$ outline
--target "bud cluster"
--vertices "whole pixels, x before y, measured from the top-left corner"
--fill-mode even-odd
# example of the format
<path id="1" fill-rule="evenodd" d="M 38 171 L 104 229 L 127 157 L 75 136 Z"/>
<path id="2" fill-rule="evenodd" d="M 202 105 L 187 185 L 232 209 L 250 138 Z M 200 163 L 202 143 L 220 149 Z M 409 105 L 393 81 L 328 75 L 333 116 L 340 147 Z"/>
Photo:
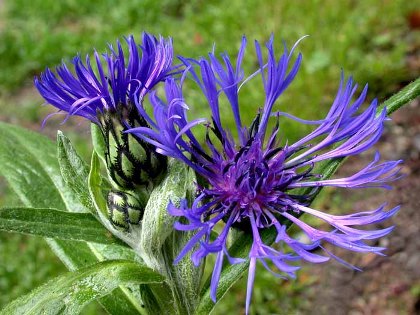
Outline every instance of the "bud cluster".
<path id="1" fill-rule="evenodd" d="M 108 210 L 109 220 L 115 228 L 128 231 L 130 226 L 139 224 L 142 218 L 145 206 L 152 190 L 161 180 L 167 168 L 167 157 L 156 153 L 152 145 L 144 141 L 136 136 L 125 132 L 128 128 L 121 123 L 123 122 L 129 126 L 135 126 L 148 127 L 147 122 L 139 115 L 137 110 L 130 104 L 123 106 L 118 106 L 116 111 L 108 111 L 100 115 L 101 129 L 104 137 L 106 150 L 105 155 L 109 179 L 113 188 L 108 194 Z"/>

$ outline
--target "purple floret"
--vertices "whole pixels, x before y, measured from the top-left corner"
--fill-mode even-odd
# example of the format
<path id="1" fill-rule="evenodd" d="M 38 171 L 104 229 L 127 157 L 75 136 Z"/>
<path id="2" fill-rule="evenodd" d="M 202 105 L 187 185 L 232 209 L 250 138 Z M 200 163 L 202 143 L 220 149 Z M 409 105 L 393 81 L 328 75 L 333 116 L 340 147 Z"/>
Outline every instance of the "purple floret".
<path id="1" fill-rule="evenodd" d="M 109 44 L 110 52 L 100 56 L 95 50 L 94 57 L 94 65 L 92 65 L 90 57 L 86 55 L 85 64 L 80 56 L 76 56 L 72 61 L 74 73 L 65 63 L 56 68 L 56 73 L 47 68 L 40 76 L 35 78 L 34 83 L 39 92 L 48 103 L 54 106 L 61 112 L 65 112 L 67 116 L 76 115 L 81 116 L 99 125 L 98 113 L 106 111 L 117 111 L 119 107 L 141 103 L 146 93 L 156 85 L 167 77 L 173 69 L 172 64 L 173 54 L 172 41 L 161 37 L 158 38 L 143 32 L 142 45 L 137 45 L 132 35 L 125 39 L 128 50 L 128 58 L 125 57 L 122 45 L 118 40 L 115 48 Z"/>

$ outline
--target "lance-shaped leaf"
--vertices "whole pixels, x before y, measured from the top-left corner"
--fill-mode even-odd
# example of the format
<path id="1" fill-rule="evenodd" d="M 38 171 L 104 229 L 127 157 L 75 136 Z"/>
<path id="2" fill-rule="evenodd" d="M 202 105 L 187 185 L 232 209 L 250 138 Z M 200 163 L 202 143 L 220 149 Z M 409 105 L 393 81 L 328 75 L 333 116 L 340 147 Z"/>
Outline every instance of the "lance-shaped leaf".
<path id="1" fill-rule="evenodd" d="M 116 244 L 126 246 L 124 243 L 117 239 L 102 225 L 98 221 L 91 213 L 72 213 L 55 209 L 43 208 L 4 208 L 0 210 L 0 230 L 19 233 L 36 235 L 46 237 L 68 240 L 73 240 L 84 241 L 107 244 Z"/>
<path id="2" fill-rule="evenodd" d="M 83 206 L 84 205 L 87 209 L 92 209 L 93 205 L 87 187 L 87 180 L 89 172 L 89 168 L 75 150 L 70 141 L 61 131 L 58 131 L 57 136 L 57 150 L 58 160 L 62 177 L 67 186 L 74 194 Z"/>
<path id="3" fill-rule="evenodd" d="M 146 264 L 152 268 L 167 276 L 169 280 L 169 284 L 172 290 L 173 300 L 169 302 L 174 305 L 177 312 L 181 314 L 188 314 L 189 311 L 188 304 L 193 301 L 186 301 L 191 298 L 191 282 L 195 282 L 195 290 L 197 291 L 200 280 L 200 275 L 191 280 L 191 275 L 196 275 L 197 271 L 192 264 L 175 266 L 173 265 L 174 257 L 174 251 L 178 252 L 179 242 L 183 242 L 181 233 L 174 234 L 174 230 L 173 225 L 176 219 L 167 212 L 167 207 L 170 202 L 178 204 L 182 199 L 187 197 L 187 192 L 190 188 L 193 180 L 189 175 L 187 167 L 182 163 L 174 159 L 170 159 L 168 165 L 167 175 L 158 186 L 155 187 L 151 194 L 145 209 L 142 224 L 140 243 L 141 250 Z M 160 293 L 161 289 L 152 287 L 152 291 L 156 299 L 163 300 Z M 186 268 L 190 270 L 180 270 Z M 187 278 L 182 278 L 183 274 Z"/>
<path id="4" fill-rule="evenodd" d="M 16 126 L 0 123 L 0 174 L 4 176 L 24 205 L 28 207 L 65 209 L 71 212 L 81 212 L 86 210 L 65 184 L 61 176 L 56 156 L 56 148 L 54 143 L 44 136 Z M 97 244 L 63 240 L 46 239 L 49 245 L 64 264 L 72 271 L 108 258 L 109 251 L 103 252 L 104 247 Z M 142 308 L 132 293 L 122 287 L 112 291 L 112 299 L 102 298 L 99 301 L 110 314 L 138 314 Z M 118 247 L 112 244 L 112 248 Z"/>
<path id="5" fill-rule="evenodd" d="M 91 136 L 94 149 L 97 153 L 101 159 L 105 166 L 106 164 L 106 159 L 105 157 L 106 147 L 103 133 L 101 129 L 97 124 L 93 123 L 91 125 Z"/>
<path id="6" fill-rule="evenodd" d="M 11 187 L 24 204 L 28 206 L 40 207 L 52 207 L 60 209 L 71 209 L 72 212 L 83 212 L 85 209 L 66 186 L 61 176 L 56 157 L 56 149 L 54 143 L 47 138 L 43 136 L 22 128 L 4 123 L 0 123 L 0 172 L 6 179 Z"/>
<path id="7" fill-rule="evenodd" d="M 151 194 L 145 209 L 143 217 L 140 245 L 145 254 L 144 258 L 147 265 L 163 273 L 167 272 L 163 262 L 162 247 L 165 241 L 174 230 L 173 225 L 176 220 L 176 217 L 170 215 L 167 211 L 168 204 L 171 202 L 176 204 L 180 203 L 181 199 L 186 198 L 186 190 L 188 183 L 188 169 L 184 164 L 174 159 L 169 159 L 167 175 L 159 185 L 155 187 Z"/>
<path id="8" fill-rule="evenodd" d="M 6 315 L 10 315 L 14 314 L 18 315 L 57 314 L 77 314 L 90 302 L 109 293 L 120 285 L 140 284 L 149 283 L 158 283 L 165 280 L 162 276 L 154 272 L 149 268 L 131 261 L 117 260 L 103 262 L 65 274 L 54 279 L 24 296 L 10 303 L 3 309 L 2 314 Z"/>
<path id="9" fill-rule="evenodd" d="M 105 224 L 108 222 L 107 217 L 107 202 L 103 192 L 103 187 L 102 183 L 103 183 L 102 177 L 100 173 L 100 163 L 97 152 L 93 151 L 91 159 L 91 167 L 88 179 L 88 184 L 89 192 L 91 196 L 93 203 L 98 215 L 102 215 L 104 217 L 103 222 Z"/>
<path id="10" fill-rule="evenodd" d="M 170 237 L 165 242 L 163 250 L 166 266 L 173 279 L 178 295 L 178 300 L 180 300 L 188 314 L 192 314 L 193 310 L 195 309 L 200 297 L 200 291 L 202 276 L 203 276 L 205 261 L 201 262 L 200 266 L 196 267 L 191 259 L 192 251 L 190 252 L 176 264 L 173 263 L 176 258 L 184 247 L 194 234 L 193 232 L 178 231 L 174 229 Z M 196 194 L 196 177 L 193 170 L 189 168 L 185 184 L 186 198 L 190 204 L 192 203 Z"/>

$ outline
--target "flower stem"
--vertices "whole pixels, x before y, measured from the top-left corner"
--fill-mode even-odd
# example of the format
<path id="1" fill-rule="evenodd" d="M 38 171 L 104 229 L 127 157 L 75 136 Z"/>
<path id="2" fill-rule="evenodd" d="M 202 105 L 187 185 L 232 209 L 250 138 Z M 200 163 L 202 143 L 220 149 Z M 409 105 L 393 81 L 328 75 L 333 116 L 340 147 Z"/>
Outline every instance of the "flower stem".
<path id="1" fill-rule="evenodd" d="M 387 115 L 391 114 L 420 95 L 420 78 L 419 78 L 409 84 L 400 91 L 388 98 L 383 104 L 378 107 L 378 113 L 380 113 L 385 106 L 387 110 Z"/>

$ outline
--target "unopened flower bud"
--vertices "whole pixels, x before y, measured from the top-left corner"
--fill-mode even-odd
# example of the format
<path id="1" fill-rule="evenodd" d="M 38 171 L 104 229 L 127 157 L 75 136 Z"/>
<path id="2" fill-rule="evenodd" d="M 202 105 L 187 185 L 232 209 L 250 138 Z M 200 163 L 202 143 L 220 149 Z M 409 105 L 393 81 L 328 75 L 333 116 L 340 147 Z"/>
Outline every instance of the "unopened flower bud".
<path id="1" fill-rule="evenodd" d="M 131 190 L 139 187 L 148 189 L 160 182 L 161 178 L 167 167 L 167 158 L 155 152 L 155 148 L 148 143 L 133 135 L 124 132 L 127 128 L 120 123 L 125 120 L 129 121 L 131 126 L 147 126 L 146 121 L 140 116 L 136 110 L 126 105 L 125 107 L 119 107 L 116 112 L 108 112 L 104 114 L 101 123 L 105 141 L 106 150 L 105 155 L 110 178 L 114 187 L 123 190 L 127 189 Z"/>
<path id="2" fill-rule="evenodd" d="M 139 224 L 142 219 L 146 202 L 142 200 L 143 198 L 134 196 L 132 193 L 112 190 L 108 195 L 108 213 L 110 221 L 115 228 L 127 231 L 131 223 L 135 225 Z"/>

